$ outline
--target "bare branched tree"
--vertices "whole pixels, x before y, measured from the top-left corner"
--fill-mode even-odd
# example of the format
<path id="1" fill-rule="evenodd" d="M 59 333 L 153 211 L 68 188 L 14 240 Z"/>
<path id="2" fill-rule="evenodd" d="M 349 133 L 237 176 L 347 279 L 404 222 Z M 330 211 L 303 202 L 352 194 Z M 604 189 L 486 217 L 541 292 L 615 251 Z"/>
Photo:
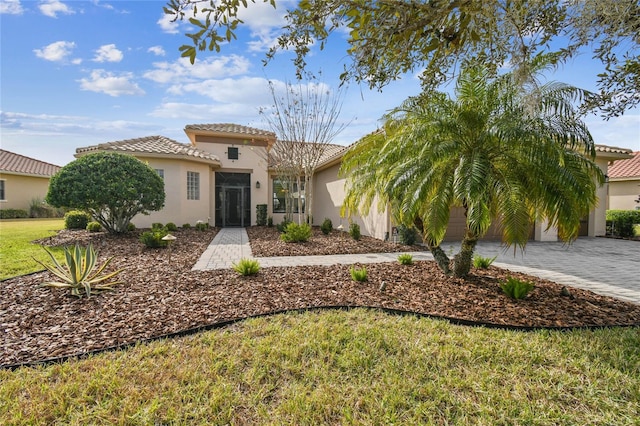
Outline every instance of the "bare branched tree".
<path id="1" fill-rule="evenodd" d="M 287 199 L 295 198 L 298 208 L 298 222 L 311 222 L 313 215 L 313 176 L 328 147 L 339 133 L 350 123 L 338 121 L 341 112 L 346 86 L 342 86 L 335 90 L 313 77 L 309 77 L 305 84 L 301 81 L 296 84 L 287 82 L 283 90 L 273 82 L 269 83 L 273 101 L 271 108 L 264 108 L 259 111 L 266 120 L 272 131 L 276 133 L 278 140 L 275 147 L 271 151 L 270 161 L 275 172 L 285 185 L 290 185 Z"/>

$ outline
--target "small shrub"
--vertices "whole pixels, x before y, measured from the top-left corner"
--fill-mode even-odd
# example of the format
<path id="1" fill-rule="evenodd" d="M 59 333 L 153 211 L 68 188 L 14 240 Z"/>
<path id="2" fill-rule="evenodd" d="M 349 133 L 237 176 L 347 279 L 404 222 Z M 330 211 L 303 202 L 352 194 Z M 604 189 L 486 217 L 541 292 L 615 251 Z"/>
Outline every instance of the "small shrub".
<path id="1" fill-rule="evenodd" d="M 155 222 L 157 223 L 152 223 L 151 228 L 153 230 L 157 230 L 165 228 L 163 224 L 161 223 Z"/>
<path id="2" fill-rule="evenodd" d="M 244 276 L 254 275 L 258 273 L 260 269 L 260 265 L 257 260 L 253 259 L 242 258 L 236 263 L 232 263 L 232 268 L 241 275 Z"/>
<path id="3" fill-rule="evenodd" d="M 358 241 L 361 237 L 360 227 L 358 224 L 354 223 L 350 224 L 349 233 L 354 240 Z"/>
<path id="4" fill-rule="evenodd" d="M 128 232 L 132 232 L 135 231 L 136 227 L 133 223 L 129 222 L 127 226 L 127 230 Z"/>
<path id="5" fill-rule="evenodd" d="M 267 204 L 259 204 L 257 205 L 256 206 L 256 222 L 257 226 L 265 226 L 267 223 Z"/>
<path id="6" fill-rule="evenodd" d="M 40 264 L 62 281 L 54 281 L 42 283 L 41 286 L 64 288 L 68 288 L 72 296 L 81 297 L 85 294 L 89 298 L 92 293 L 96 293 L 104 291 L 112 290 L 112 286 L 121 283 L 119 281 L 108 283 L 103 283 L 116 275 L 122 271 L 122 269 L 105 275 L 100 275 L 113 258 L 110 258 L 94 271 L 96 267 L 97 255 L 91 244 L 84 251 L 77 243 L 74 249 L 67 247 L 64 250 L 66 261 L 65 265 L 60 264 L 51 252 L 45 248 L 53 263 L 53 267 L 36 260 Z"/>
<path id="7" fill-rule="evenodd" d="M 350 273 L 353 280 L 358 282 L 362 282 L 367 281 L 367 271 L 365 267 L 359 268 L 351 267 L 350 269 Z"/>
<path id="8" fill-rule="evenodd" d="M 273 217 L 269 216 L 267 219 L 267 226 L 269 227 L 273 227 Z"/>
<path id="9" fill-rule="evenodd" d="M 139 238 L 142 243 L 148 248 L 156 248 L 167 247 L 168 242 L 161 239 L 169 233 L 166 229 L 162 228 L 160 229 L 156 228 L 142 233 Z"/>
<path id="10" fill-rule="evenodd" d="M 630 238 L 634 237 L 634 224 L 640 224 L 640 210 L 606 210 L 606 220 L 610 226 L 610 234 L 614 236 L 625 238 Z"/>
<path id="11" fill-rule="evenodd" d="M 325 218 L 323 222 L 320 227 L 324 235 L 326 235 L 330 234 L 333 228 L 332 222 L 329 218 Z"/>
<path id="12" fill-rule="evenodd" d="M 205 231 L 209 228 L 209 224 L 199 220 L 199 221 L 196 222 L 195 229 L 199 231 Z"/>
<path id="13" fill-rule="evenodd" d="M 475 255 L 473 258 L 473 265 L 475 268 L 486 269 L 496 260 L 497 256 L 496 256 L 492 258 L 487 257 L 483 257 L 479 255 Z"/>
<path id="14" fill-rule="evenodd" d="M 86 229 L 90 232 L 99 232 L 103 229 L 102 228 L 101 224 L 95 221 L 93 221 L 88 223 Z"/>
<path id="15" fill-rule="evenodd" d="M 64 217 L 65 225 L 65 229 L 86 229 L 89 222 L 91 220 L 91 216 L 86 212 L 78 210 L 73 210 L 66 213 Z"/>
<path id="16" fill-rule="evenodd" d="M 528 293 L 534 288 L 534 284 L 528 281 L 524 281 L 511 277 L 509 277 L 506 282 L 501 283 L 500 286 L 503 292 L 510 297 L 514 299 L 521 299 L 527 296 Z"/>
<path id="17" fill-rule="evenodd" d="M 41 199 L 36 197 L 31 200 L 29 210 L 29 217 L 36 218 L 55 218 L 64 216 L 64 209 L 60 208 L 56 208 L 49 205 Z"/>
<path id="18" fill-rule="evenodd" d="M 279 224 L 277 226 L 278 231 L 281 233 L 285 232 L 286 229 L 289 224 L 293 222 L 291 221 L 286 218 L 284 218 L 282 222 Z"/>
<path id="19" fill-rule="evenodd" d="M 0 209 L 0 219 L 11 219 L 28 218 L 29 214 L 26 210 L 22 209 Z"/>
<path id="20" fill-rule="evenodd" d="M 400 225 L 397 229 L 398 229 L 398 234 L 400 243 L 406 245 L 414 245 L 418 237 L 418 233 L 414 227 L 408 227 L 404 225 Z"/>
<path id="21" fill-rule="evenodd" d="M 412 265 L 413 263 L 413 257 L 411 254 L 405 253 L 406 254 L 401 254 L 398 256 L 398 260 L 400 264 L 405 265 Z"/>
<path id="22" fill-rule="evenodd" d="M 166 230 L 170 232 L 176 232 L 178 228 L 177 227 L 174 222 L 168 222 L 165 226 Z"/>
<path id="23" fill-rule="evenodd" d="M 191 228 L 191 224 L 190 223 L 186 223 L 182 225 L 182 228 L 185 229 L 189 229 Z"/>
<path id="24" fill-rule="evenodd" d="M 307 242 L 312 234 L 312 230 L 311 226 L 305 223 L 299 225 L 295 223 L 289 223 L 286 228 L 284 232 L 280 236 L 282 240 L 289 243 L 290 242 L 298 243 L 303 242 Z"/>

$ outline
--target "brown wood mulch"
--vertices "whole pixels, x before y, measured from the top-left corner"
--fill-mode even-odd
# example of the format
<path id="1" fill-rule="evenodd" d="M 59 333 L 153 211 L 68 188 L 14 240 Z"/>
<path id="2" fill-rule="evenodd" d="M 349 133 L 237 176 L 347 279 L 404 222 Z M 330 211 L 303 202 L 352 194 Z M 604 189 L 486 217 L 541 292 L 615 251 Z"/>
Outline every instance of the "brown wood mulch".
<path id="1" fill-rule="evenodd" d="M 562 285 L 494 267 L 487 270 L 473 270 L 468 280 L 456 279 L 443 275 L 433 262 L 418 262 L 410 266 L 391 263 L 366 265 L 369 277 L 366 283 L 353 282 L 347 265 L 265 268 L 254 277 L 241 277 L 233 270 L 191 271 L 192 267 L 215 235 L 215 229 L 202 232 L 191 229 L 175 231 L 177 239 L 172 245 L 170 262 L 168 249 L 146 249 L 136 235 L 118 236 L 82 231 L 62 231 L 56 236 L 40 242 L 46 245 L 71 245 L 77 241 L 86 244 L 91 241 L 98 251 L 101 262 L 114 255 L 109 270 L 126 268 L 118 277 L 123 283 L 116 286 L 115 291 L 80 299 L 70 296 L 66 290 L 39 287 L 40 283 L 54 278 L 49 272 L 40 272 L 3 281 L 0 296 L 0 364 L 4 367 L 81 354 L 227 321 L 284 310 L 334 306 L 368 306 L 446 317 L 464 322 L 529 327 L 564 327 L 640 325 L 640 306 L 578 289 L 570 289 L 570 296 L 561 295 Z M 358 243 L 350 242 L 341 235 L 332 235 L 326 239 L 315 234 L 310 243 L 298 247 L 275 240 L 260 242 L 256 252 L 280 255 L 282 250 L 306 254 L 325 253 L 324 247 L 329 246 L 337 253 L 362 245 L 373 251 L 407 251 L 407 248 L 365 238 Z M 502 294 L 498 283 L 507 276 L 515 276 L 533 281 L 537 287 L 523 300 L 515 301 Z M 273 230 L 250 228 L 249 233 L 258 241 L 258 234 L 265 234 Z M 380 291 L 383 281 L 386 288 Z"/>

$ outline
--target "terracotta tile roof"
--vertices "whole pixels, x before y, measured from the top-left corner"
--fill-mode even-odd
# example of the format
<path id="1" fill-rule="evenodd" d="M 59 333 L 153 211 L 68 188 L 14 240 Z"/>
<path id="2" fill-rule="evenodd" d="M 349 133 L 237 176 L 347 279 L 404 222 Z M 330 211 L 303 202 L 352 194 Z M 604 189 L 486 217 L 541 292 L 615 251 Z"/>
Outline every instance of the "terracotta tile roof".
<path id="1" fill-rule="evenodd" d="M 633 157 L 631 158 L 622 160 L 618 160 L 608 167 L 608 173 L 609 178 L 624 178 L 635 177 L 640 178 L 640 151 L 632 153 Z"/>
<path id="2" fill-rule="evenodd" d="M 21 155 L 8 151 L 0 149 L 0 172 L 14 173 L 35 176 L 50 177 L 60 170 L 60 166 L 55 165 Z"/>
<path id="3" fill-rule="evenodd" d="M 216 123 L 212 124 L 191 124 L 185 126 L 185 131 L 189 130 L 225 133 L 233 133 L 241 135 L 262 136 L 275 138 L 275 133 L 273 132 L 255 128 L 231 123 Z"/>
<path id="4" fill-rule="evenodd" d="M 596 152 L 610 153 L 619 154 L 631 154 L 631 149 L 614 147 L 605 145 L 596 145 L 595 148 Z"/>
<path id="5" fill-rule="evenodd" d="M 111 151 L 134 154 L 149 154 L 159 156 L 179 156 L 202 160 L 209 162 L 219 163 L 219 158 L 213 154 L 194 148 L 188 144 L 183 144 L 169 138 L 162 136 L 148 136 L 144 137 L 131 139 L 105 143 L 76 149 L 76 155 L 94 152 Z"/>
<path id="6" fill-rule="evenodd" d="M 327 144 L 324 151 L 321 156 L 318 162 L 318 166 L 321 166 L 329 161 L 339 158 L 344 154 L 349 147 L 341 145 L 333 144 Z M 273 151 L 278 152 L 279 149 L 288 149 L 289 145 L 287 142 L 277 141 L 273 148 L 272 147 Z M 270 166 L 274 166 L 271 162 L 272 158 L 270 158 Z"/>

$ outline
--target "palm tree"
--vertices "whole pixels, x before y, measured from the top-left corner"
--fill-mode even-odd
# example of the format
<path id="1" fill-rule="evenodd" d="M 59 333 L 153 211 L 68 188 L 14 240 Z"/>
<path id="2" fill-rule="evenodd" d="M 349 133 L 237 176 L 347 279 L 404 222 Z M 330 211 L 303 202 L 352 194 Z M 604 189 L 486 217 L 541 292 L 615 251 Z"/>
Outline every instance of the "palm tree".
<path id="1" fill-rule="evenodd" d="M 574 87 L 555 82 L 525 86 L 517 83 L 511 74 L 491 78 L 486 68 L 475 66 L 463 70 L 455 88 L 455 99 L 442 92 L 429 92 L 407 99 L 402 105 L 385 116 L 383 129 L 360 140 L 344 156 L 341 172 L 348 180 L 344 210 L 367 214 L 374 202 L 383 207 L 389 205 L 395 222 L 417 227 L 444 273 L 464 278 L 469 273 L 477 240 L 485 235 L 492 222 L 499 221 L 504 244 L 525 247 L 533 222 L 547 219 L 550 226 L 556 226 L 561 240 L 570 241 L 578 236 L 580 219 L 597 204 L 596 185 L 604 182 L 603 174 L 594 162 L 595 146 L 589 131 L 577 115 L 572 104 L 586 93 Z M 453 207 L 463 207 L 466 218 L 466 227 L 460 250 L 451 260 L 441 248 Z"/>

